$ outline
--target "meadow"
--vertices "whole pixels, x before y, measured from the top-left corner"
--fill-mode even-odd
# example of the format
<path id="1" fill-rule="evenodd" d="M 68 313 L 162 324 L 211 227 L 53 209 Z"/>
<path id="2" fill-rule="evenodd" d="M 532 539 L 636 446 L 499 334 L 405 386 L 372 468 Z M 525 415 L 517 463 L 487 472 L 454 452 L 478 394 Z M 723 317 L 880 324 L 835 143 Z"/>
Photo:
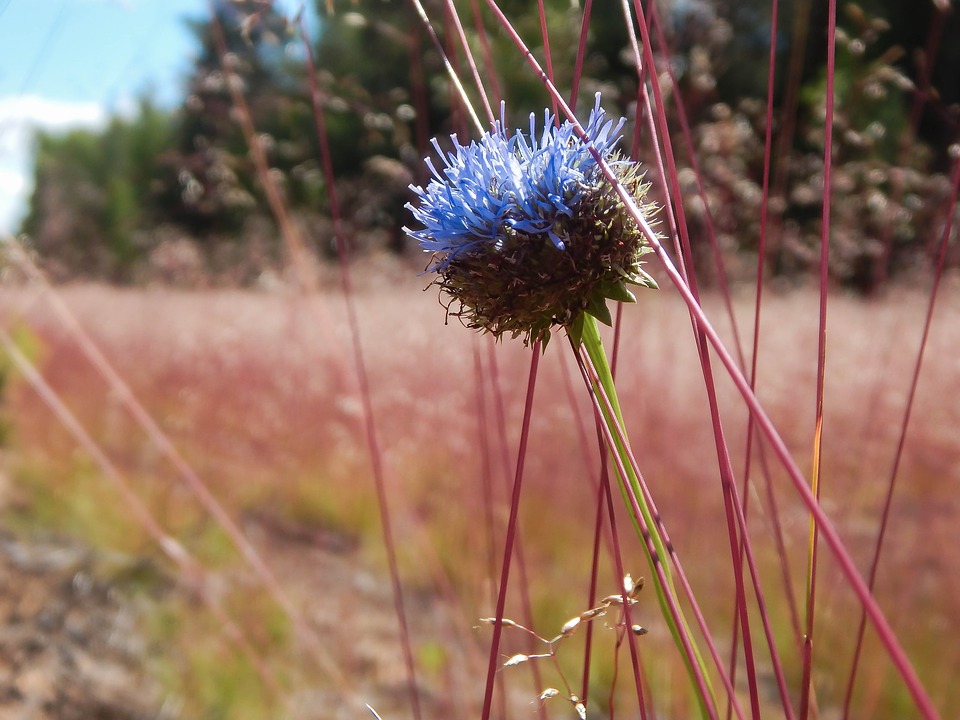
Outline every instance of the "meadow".
<path id="1" fill-rule="evenodd" d="M 294 717 L 316 717 L 317 704 L 343 706 L 318 715 L 346 718 L 357 701 L 371 703 L 384 718 L 408 716 L 396 626 L 355 372 L 349 367 L 342 294 L 222 290 L 124 289 L 86 283 L 51 289 L 28 283 L 3 289 L 4 317 L 50 385 L 168 531 L 206 566 L 202 579 L 174 576 L 177 590 L 155 611 L 157 663 L 192 716 L 267 717 L 285 704 Z M 412 645 L 423 685 L 425 718 L 475 715 L 488 632 L 477 620 L 491 614 L 530 350 L 517 343 L 495 344 L 444 320 L 444 310 L 409 265 L 356 266 L 360 285 L 355 294 L 388 493 L 400 577 L 407 591 Z M 683 303 L 666 289 L 625 310 L 618 382 L 637 455 L 711 626 L 721 638 L 728 632 L 734 590 L 723 545 L 726 527 L 703 385 Z M 960 654 L 951 638 L 960 628 L 956 582 L 960 557 L 952 551 L 960 510 L 955 495 L 960 469 L 957 348 L 960 328 L 950 317 L 960 289 L 946 289 L 919 385 L 876 594 L 943 712 L 960 701 L 953 678 Z M 822 500 L 858 563 L 868 564 L 926 303 L 924 292 L 896 288 L 881 300 L 831 297 Z M 586 396 L 559 346 L 546 350 L 537 387 L 520 521 L 525 577 L 513 588 L 506 615 L 548 635 L 587 607 L 599 456 L 581 434 L 593 432 Z M 23 378 L 13 378 L 6 389 L 5 415 L 14 421 L 6 455 L 11 479 L 4 516 L 15 526 L 56 531 L 109 550 L 164 561 L 119 494 Z M 794 452 L 809 467 L 815 408 L 810 403 L 816 378 L 817 294 L 801 287 L 765 300 L 757 392 Z M 55 292 L 231 517 L 238 521 L 344 675 L 333 680 L 268 596 L 240 555 L 90 363 L 49 301 Z M 788 570 L 798 602 L 808 530 L 808 514 L 774 467 L 768 479 L 777 507 L 774 517 L 759 470 L 753 482 L 751 521 L 776 637 L 789 648 L 793 635 L 783 575 Z M 833 715 L 850 658 L 859 605 L 827 557 L 823 565 L 816 688 L 822 717 Z M 638 642 L 659 712 L 682 717 L 693 711 L 679 660 L 649 590 L 634 611 L 651 632 Z M 907 702 L 886 659 L 868 634 L 856 707 L 890 718 Z M 203 608 L 193 582 L 215 589 L 283 690 L 278 700 Z M 746 418 L 733 387 L 718 388 L 730 445 L 742 469 Z M 501 671 L 516 718 L 535 712 L 537 692 L 523 667 Z M 614 632 L 597 630 L 593 685 L 608 693 L 614 671 Z M 648 574 L 640 550 L 625 541 L 625 562 L 635 576 Z M 753 312 L 750 292 L 735 292 L 733 304 L 740 323 Z M 528 648 L 526 635 L 506 635 L 504 657 Z M 560 649 L 566 673 L 574 673 L 583 649 Z M 770 527 L 776 517 L 788 557 L 779 557 Z M 722 318 L 723 304 L 713 295 L 704 302 L 711 316 Z M 543 687 L 557 682 L 550 664 L 540 663 Z M 601 572 L 601 587 L 618 588 L 609 566 Z"/>
<path id="2" fill-rule="evenodd" d="M 657 4 L 623 3 L 620 16 L 556 2 L 505 12 L 492 0 L 460 17 L 455 4 L 325 7 L 319 39 L 264 0 L 212 4 L 182 106 L 168 116 L 144 99 L 135 118 L 115 118 L 103 132 L 38 137 L 37 186 L 21 238 L 4 240 L 0 303 L 2 470 L 3 549 L 25 540 L 92 548 L 106 593 L 136 617 L 137 669 L 157 684 L 159 718 L 690 718 L 949 718 L 960 701 L 959 588 L 960 383 L 956 225 L 960 164 L 956 117 L 932 85 L 945 7 L 931 9 L 926 44 L 853 4 L 779 22 L 777 2 L 749 19 L 701 2 L 661 19 Z M 58 577 L 55 593 L 75 598 L 89 581 Z M 915 68 L 883 37 L 888 31 L 917 51 Z M 5 550 L 0 578 L 15 577 L 16 556 Z M 531 109 L 530 131 L 511 129 Z"/>

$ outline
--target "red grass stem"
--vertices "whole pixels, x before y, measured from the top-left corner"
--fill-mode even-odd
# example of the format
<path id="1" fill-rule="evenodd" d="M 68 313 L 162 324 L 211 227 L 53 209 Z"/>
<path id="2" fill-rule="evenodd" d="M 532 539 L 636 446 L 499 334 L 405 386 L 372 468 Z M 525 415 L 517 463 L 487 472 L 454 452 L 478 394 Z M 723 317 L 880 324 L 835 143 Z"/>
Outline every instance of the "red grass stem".
<path id="1" fill-rule="evenodd" d="M 820 290 L 816 393 L 815 424 L 811 492 L 819 503 L 821 493 L 821 470 L 823 427 L 823 411 L 826 357 L 826 337 L 829 273 L 830 226 L 831 216 L 834 93 L 836 42 L 836 0 L 828 0 L 828 13 L 825 108 L 824 129 L 824 165 L 820 260 L 819 270 Z M 803 675 L 800 700 L 800 720 L 807 720 L 812 692 L 812 657 L 814 640 L 819 533 L 816 523 L 811 516 L 810 529 L 805 634 L 803 648 Z"/>
<path id="2" fill-rule="evenodd" d="M 572 109 L 576 108 L 579 87 L 586 50 L 588 35 L 588 31 L 592 8 L 593 0 L 585 0 L 576 58 L 573 77 L 569 104 Z"/>
<path id="3" fill-rule="evenodd" d="M 544 5 L 544 0 L 537 0 L 541 34 L 544 47 L 544 52 L 547 75 L 551 82 L 555 83 L 555 77 L 552 59 L 549 36 Z M 557 111 L 556 99 L 551 98 L 551 104 L 554 120 L 558 127 L 560 122 Z"/>
<path id="4" fill-rule="evenodd" d="M 488 574 L 490 578 L 494 576 L 496 568 L 496 554 L 495 541 L 496 533 L 494 517 L 494 502 L 490 444 L 489 439 L 492 429 L 487 419 L 487 408 L 486 395 L 484 390 L 485 382 L 481 357 L 479 349 L 479 340 L 475 339 L 473 344 L 474 372 L 476 390 L 477 424 L 478 439 L 480 446 L 481 468 L 481 482 L 484 510 L 484 518 L 486 529 L 486 545 Z M 495 589 L 491 601 L 496 602 Z"/>
<path id="5" fill-rule="evenodd" d="M 773 0 L 771 11 L 770 38 L 770 54 L 768 60 L 768 71 L 763 173 L 758 244 L 758 254 L 750 372 L 750 387 L 755 393 L 758 368 L 762 302 L 767 248 L 774 117 L 774 106 L 775 74 L 779 4 L 778 0 Z M 796 638 L 800 644 L 802 634 L 784 538 L 771 477 L 767 463 L 764 444 L 757 443 L 768 502 L 768 512 L 772 521 L 772 528 L 783 577 L 784 589 Z M 756 434 L 754 415 L 748 415 L 745 457 L 744 486 L 744 511 L 746 515 L 746 502 L 749 496 L 746 489 L 750 479 L 753 441 Z"/>
<path id="6" fill-rule="evenodd" d="M 474 57 L 466 36 L 456 8 L 452 0 L 447 0 L 446 4 L 450 18 L 455 28 L 466 58 L 471 75 L 476 85 L 488 119 L 490 123 L 494 122 L 495 116 L 489 102 L 487 94 Z"/>
<path id="7" fill-rule="evenodd" d="M 796 491 L 813 515 L 823 537 L 834 554 L 841 569 L 874 625 L 882 642 L 922 715 L 927 718 L 939 718 L 938 713 L 883 613 L 870 592 L 838 533 L 812 493 L 785 443 L 740 369 L 683 279 L 655 233 L 631 196 L 618 180 L 604 158 L 591 147 L 591 151 L 605 177 L 616 189 L 619 196 L 648 241 L 668 277 L 677 289 L 721 361 L 786 471 Z M 572 112 L 495 2 L 487 0 L 488 4 L 525 58 L 551 93 L 557 98 L 558 106 L 571 121 L 578 136 L 586 142 L 588 138 Z"/>
<path id="8" fill-rule="evenodd" d="M 956 201 L 949 206 L 942 236 L 934 279 L 906 401 L 897 444 L 889 477 L 868 577 L 868 586 L 873 591 L 878 574 L 880 557 L 890 518 L 897 479 L 922 367 L 945 263 L 947 250 L 955 216 L 954 209 Z M 866 629 L 866 615 L 861 612 L 858 627 L 857 638 L 846 688 L 843 706 L 843 719 L 849 718 L 854 687 Z M 954 162 L 951 197 L 957 198 L 960 191 L 960 160 Z"/>
<path id="9" fill-rule="evenodd" d="M 511 563 L 517 532 L 520 499 L 533 404 L 533 400 L 541 352 L 540 342 L 538 340 L 533 346 L 517 460 L 516 470 L 511 497 L 510 515 L 507 528 L 496 613 L 495 616 L 481 720 L 489 720 L 492 705 L 494 681 L 499 664 L 498 660 L 499 650 Z"/>
<path id="10" fill-rule="evenodd" d="M 500 382 L 499 366 L 496 355 L 494 342 L 490 340 L 487 344 L 496 416 L 501 461 L 503 470 L 502 475 L 506 496 L 510 496 L 512 492 L 510 481 L 511 473 L 510 450 L 506 431 L 507 425 L 504 403 L 504 394 Z M 515 554 L 519 579 L 519 590 L 524 622 L 531 628 L 534 624 L 533 612 L 527 563 L 522 535 L 518 528 L 515 541 Z M 543 689 L 539 663 L 528 663 L 537 696 Z M 540 704 L 538 711 L 541 715 L 546 713 L 546 705 Z"/>
<path id="11" fill-rule="evenodd" d="M 479 40 L 483 54 L 484 63 L 492 89 L 494 101 L 498 103 L 503 99 L 503 95 L 499 83 L 489 41 L 483 21 L 478 0 L 470 0 L 476 34 Z"/>
<path id="12" fill-rule="evenodd" d="M 607 463 L 604 461 L 601 479 L 601 496 L 598 511 L 605 508 L 610 524 L 613 547 L 612 551 L 617 577 L 620 581 L 620 585 L 623 596 L 624 623 L 628 630 L 625 634 L 629 647 L 637 696 L 639 717 L 643 720 L 647 718 L 647 711 L 642 680 L 644 675 L 641 664 L 635 636 L 629 630 L 633 624 L 631 615 L 632 611 L 631 605 L 627 600 L 623 582 L 625 572 L 617 527 L 615 509 L 607 469 Z M 597 414 L 598 434 L 603 434 L 599 427 L 602 423 L 601 417 Z M 613 688 L 611 688 L 611 706 L 612 702 Z M 603 453 L 605 459 L 608 453 Z M 602 436 L 599 440 L 603 443 Z M 611 719 L 613 715 L 611 707 Z"/>
<path id="13" fill-rule="evenodd" d="M 4 327 L 0 327 L 0 341 L 14 365 L 66 429 L 89 455 L 118 492 L 136 522 L 178 568 L 181 576 L 188 581 L 206 606 L 220 623 L 224 634 L 237 644 L 250 661 L 255 671 L 266 689 L 278 698 L 287 702 L 276 680 L 253 646 L 245 632 L 227 615 L 216 596 L 210 593 L 205 570 L 181 543 L 167 533 L 135 492 L 126 478 L 84 428 L 80 422 L 17 346 Z M 332 677 L 345 687 L 350 685 L 333 665 L 330 669 Z M 358 702 L 355 694 L 350 693 L 351 701 Z"/>
<path id="14" fill-rule="evenodd" d="M 316 69 L 311 49 L 304 29 L 303 36 L 317 137 L 320 147 L 322 164 L 328 192 L 345 302 L 345 309 L 350 335 L 354 366 L 358 381 L 363 412 L 363 425 L 369 452 L 393 597 L 406 673 L 413 717 L 418 720 L 422 717 L 415 665 L 396 553 L 389 501 L 386 490 L 385 470 L 371 398 L 371 392 L 352 285 L 347 247 L 336 189 L 320 88 L 316 79 Z"/>
<path id="15" fill-rule="evenodd" d="M 240 82 L 231 64 L 226 61 L 228 51 L 215 0 L 207 0 L 211 19 L 211 30 L 232 103 L 237 111 L 236 116 L 255 169 L 256 175 L 278 227 L 291 263 L 295 270 L 301 291 L 308 292 L 315 289 L 315 277 L 311 269 L 307 249 L 297 226 L 292 220 L 276 178 L 271 172 L 263 144 L 255 130 L 251 114 L 242 90 L 244 83 Z"/>
<path id="16" fill-rule="evenodd" d="M 696 178 L 698 191 L 705 213 L 704 217 L 706 233 L 714 260 L 716 276 L 724 306 L 730 321 L 734 347 L 741 365 L 745 366 L 739 328 L 733 309 L 731 294 L 722 252 L 720 248 L 707 195 L 699 162 L 695 150 L 695 145 L 686 110 L 682 100 L 682 93 L 670 64 L 665 62 L 663 70 L 669 78 L 672 90 L 676 115 L 680 128 L 683 144 L 688 150 L 687 155 Z M 656 32 L 657 41 L 663 52 L 668 50 L 667 44 L 656 3 L 651 3 L 649 7 L 652 27 Z M 669 159 L 673 157 L 665 124 L 663 126 L 666 150 Z M 672 179 L 677 175 L 674 167 L 668 177 Z M 682 210 L 682 203 L 677 203 L 678 209 Z M 681 218 L 681 225 L 686 226 L 685 220 Z M 645 42 L 649 42 L 649 37 L 645 37 Z M 660 97 L 658 103 L 663 101 Z"/>
<path id="17" fill-rule="evenodd" d="M 463 101 L 463 106 L 470 115 L 475 127 L 480 133 L 484 133 L 484 127 L 475 112 L 463 85 L 458 76 L 420 0 L 410 0 L 441 58 L 456 91 Z"/>
<path id="18" fill-rule="evenodd" d="M 677 556 L 631 450 L 622 427 L 616 419 L 615 406 L 601 383 L 596 367 L 588 354 L 579 348 L 575 348 L 584 381 L 589 391 L 596 412 L 614 419 L 599 423 L 606 446 L 614 460 L 621 482 L 620 486 L 631 512 L 635 524 L 648 552 L 658 585 L 663 590 L 658 595 L 668 619 L 672 619 L 673 631 L 680 650 L 685 654 L 684 658 L 701 701 L 703 711 L 711 718 L 717 717 L 709 688 L 687 628 L 682 616 L 664 560 L 657 551 L 653 533 L 655 531 L 677 570 L 678 576 L 728 693 L 734 694 L 695 598 L 682 570 Z M 627 462 L 643 496 L 643 501 L 655 524 L 652 529 L 645 519 L 640 500 L 635 493 L 632 483 L 625 480 L 630 477 Z M 621 456 L 621 446 L 627 456 L 626 461 Z"/>
<path id="19" fill-rule="evenodd" d="M 177 471 L 187 488 L 228 537 L 252 571 L 258 576 L 273 599 L 296 628 L 301 639 L 306 643 L 327 672 L 338 682 L 342 680 L 337 664 L 285 591 L 265 560 L 249 541 L 237 524 L 135 395 L 130 387 L 100 350 L 30 256 L 14 243 L 8 247 L 10 256 L 22 271 L 45 290 L 49 305 L 64 324 L 83 354 L 110 387 L 114 397 L 123 405 L 161 454 L 165 456 Z"/>

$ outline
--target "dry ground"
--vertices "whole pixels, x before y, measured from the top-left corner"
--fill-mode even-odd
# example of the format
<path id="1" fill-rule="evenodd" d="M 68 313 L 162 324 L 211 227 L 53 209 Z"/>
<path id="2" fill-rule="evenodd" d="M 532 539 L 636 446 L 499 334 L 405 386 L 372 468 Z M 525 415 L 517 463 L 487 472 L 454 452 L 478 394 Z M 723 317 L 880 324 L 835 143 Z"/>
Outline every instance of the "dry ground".
<path id="1" fill-rule="evenodd" d="M 164 710 L 164 690 L 146 671 L 144 660 L 150 650 L 138 624 L 144 607 L 121 593 L 122 581 L 104 579 L 132 568 L 104 568 L 107 559 L 70 541 L 26 541 L 7 535 L 0 537 L 0 718 L 29 720 L 87 720 L 91 718 L 130 720 L 176 717 Z"/>

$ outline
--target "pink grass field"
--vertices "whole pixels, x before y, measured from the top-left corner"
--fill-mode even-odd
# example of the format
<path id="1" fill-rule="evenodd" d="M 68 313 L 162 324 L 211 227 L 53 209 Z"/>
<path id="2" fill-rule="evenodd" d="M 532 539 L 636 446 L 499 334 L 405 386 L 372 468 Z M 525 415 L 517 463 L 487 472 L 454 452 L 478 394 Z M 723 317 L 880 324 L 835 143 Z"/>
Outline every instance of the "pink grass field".
<path id="1" fill-rule="evenodd" d="M 386 568 L 361 409 L 340 292 L 324 291 L 314 297 L 236 290 L 121 289 L 79 283 L 56 291 L 231 516 L 250 526 L 307 528 L 311 544 L 347 553 L 354 570 L 386 582 Z M 412 641 L 426 691 L 426 717 L 476 716 L 489 629 L 474 629 L 479 617 L 493 614 L 492 592 L 499 563 L 529 355 L 518 341 L 495 347 L 507 432 L 498 432 L 490 395 L 480 411 L 474 354 L 488 358 L 489 341 L 445 320 L 435 294 L 409 267 L 356 266 L 356 302 L 383 457 L 402 581 L 411 607 Z M 960 666 L 960 553 L 956 551 L 960 484 L 960 324 L 954 322 L 960 287 L 947 281 L 935 316 L 907 439 L 875 594 L 938 708 L 947 718 L 960 701 L 955 676 Z M 632 444 L 715 636 L 728 642 L 734 600 L 721 493 L 703 383 L 684 304 L 671 288 L 624 309 L 618 382 Z M 837 294 L 830 298 L 822 476 L 823 504 L 864 573 L 869 564 L 928 298 L 924 291 L 892 288 L 883 299 L 866 301 Z M 546 350 L 537 387 L 520 522 L 535 629 L 548 636 L 586 606 L 595 512 L 598 457 L 579 433 L 594 433 L 585 392 L 560 340 Z M 142 496 L 167 531 L 213 568 L 213 577 L 245 577 L 249 574 L 212 534 L 211 522 L 149 439 L 140 432 L 55 316 L 41 288 L 23 284 L 0 290 L 3 326 L 14 333 L 52 387 Z M 4 403 L 14 431 L 7 449 L 7 513 L 123 552 L 157 554 L 149 539 L 27 383 L 15 376 Z M 386 694 L 385 667 L 402 676 L 389 599 L 381 607 L 351 606 L 352 586 L 324 581 L 331 558 L 297 554 L 260 532 L 255 543 L 308 618 L 319 608 L 339 607 L 352 618 L 331 632 L 328 650 L 354 686 L 334 688 L 375 706 L 384 719 L 407 716 L 401 690 Z M 814 423 L 819 297 L 801 289 L 765 297 L 757 393 L 806 473 L 810 470 Z M 824 551 L 822 557 L 814 685 L 822 718 L 841 704 L 861 607 Z M 790 680 L 798 681 L 800 671 L 758 454 L 754 458 L 750 518 L 770 613 Z M 669 689 L 653 695 L 663 714 L 683 717 L 693 710 L 680 663 L 649 590 L 634 613 L 651 631 L 639 643 L 651 684 Z M 908 717 L 910 701 L 868 627 L 855 704 L 859 717 Z M 770 476 L 787 545 L 795 601 L 801 603 L 809 516 L 775 462 Z M 732 384 L 720 382 L 720 401 L 736 471 L 744 466 L 746 414 Z M 523 668 L 502 670 L 516 718 L 536 710 L 537 691 Z M 613 641 L 610 634 L 597 636 L 595 687 L 610 683 Z M 304 670 L 286 679 L 289 697 L 325 681 Z M 703 304 L 728 343 L 730 336 L 719 298 L 708 296 Z M 752 290 L 733 300 L 744 333 L 752 321 Z M 512 584 L 506 616 L 524 622 L 519 580 Z M 504 656 L 528 649 L 524 636 L 505 634 Z M 624 561 L 642 575 L 645 562 L 633 540 Z M 484 468 L 490 471 L 494 508 L 485 512 Z M 600 594 L 618 591 L 607 559 Z M 294 650 L 265 649 L 261 637 L 258 651 L 268 660 Z M 553 667 L 542 664 L 543 687 L 556 683 Z M 574 668 L 582 650 L 560 652 Z M 240 623 L 253 620 L 240 602 L 236 613 Z M 623 675 L 617 690 L 631 693 L 632 680 Z M 243 597 L 235 584 L 225 597 Z M 620 536 L 631 536 L 624 516 Z"/>

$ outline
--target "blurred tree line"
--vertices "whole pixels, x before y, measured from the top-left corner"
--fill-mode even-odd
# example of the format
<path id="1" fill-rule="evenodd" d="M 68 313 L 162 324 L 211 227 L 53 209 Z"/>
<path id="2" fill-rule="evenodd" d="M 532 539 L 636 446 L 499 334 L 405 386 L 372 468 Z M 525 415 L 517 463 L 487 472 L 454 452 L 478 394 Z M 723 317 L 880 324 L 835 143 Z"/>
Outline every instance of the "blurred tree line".
<path id="1" fill-rule="evenodd" d="M 22 229 L 56 278 L 89 277 L 128 283 L 152 279 L 191 283 L 221 280 L 248 284 L 282 263 L 282 250 L 231 91 L 239 91 L 289 211 L 320 256 L 332 254 L 333 230 L 299 23 L 278 13 L 268 0 L 217 0 L 214 17 L 189 22 L 198 48 L 181 106 L 168 111 L 143 98 L 135 112 L 115 118 L 102 131 L 42 132 L 36 137 L 35 188 Z M 948 144 L 955 141 L 960 84 L 960 46 L 950 40 L 960 26 L 943 4 L 874 0 L 842 8 L 837 42 L 832 271 L 838 282 L 872 292 L 890 277 L 928 266 L 949 204 Z M 319 30 L 311 42 L 340 202 L 354 252 L 383 248 L 403 252 L 409 182 L 424 182 L 422 161 L 430 136 L 473 133 L 442 64 L 411 3 L 397 0 L 318 0 Z M 710 227 L 735 276 L 756 265 L 763 169 L 770 2 L 755 0 L 725 5 L 716 0 L 671 0 L 658 5 L 667 44 L 657 50 L 676 78 L 698 165 L 695 169 L 680 132 L 675 135 L 683 197 L 699 267 L 710 279 Z M 817 264 L 823 184 L 823 117 L 826 82 L 825 4 L 804 0 L 781 3 L 775 122 L 768 270 L 776 276 L 802 276 Z M 593 5 L 585 63 L 578 81 L 578 109 L 585 110 L 599 90 L 609 112 L 635 117 L 637 77 L 619 2 L 598 0 Z M 526 113 L 551 104 L 543 87 L 482 4 L 461 2 L 457 4 L 489 96 L 506 98 L 512 126 L 526 126 Z M 571 88 L 583 11 L 572 0 L 546 0 L 551 57 L 558 87 Z M 542 61 L 545 57 L 536 2 L 503 0 L 501 7 Z M 470 78 L 452 20 L 441 2 L 425 4 L 461 78 Z M 680 118 L 668 91 L 674 127 Z"/>

